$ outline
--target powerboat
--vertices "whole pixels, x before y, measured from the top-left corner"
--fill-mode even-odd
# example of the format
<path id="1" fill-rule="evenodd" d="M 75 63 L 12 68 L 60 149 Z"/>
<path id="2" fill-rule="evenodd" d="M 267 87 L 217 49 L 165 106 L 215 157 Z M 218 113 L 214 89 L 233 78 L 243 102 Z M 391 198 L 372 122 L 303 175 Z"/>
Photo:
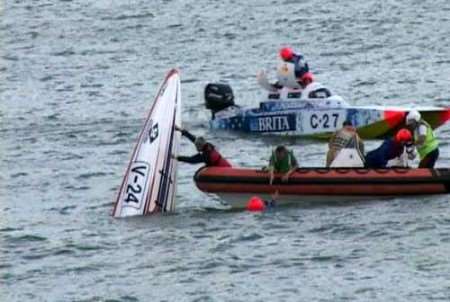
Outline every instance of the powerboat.
<path id="1" fill-rule="evenodd" d="M 302 90 L 285 88 L 278 91 L 269 92 L 266 99 L 260 103 L 258 108 L 249 108 L 241 107 L 235 104 L 233 91 L 229 85 L 218 83 L 209 83 L 205 89 L 205 104 L 207 109 L 211 110 L 212 115 L 210 125 L 212 129 L 232 130 L 246 133 L 295 136 L 315 138 L 328 138 L 332 133 L 341 128 L 344 121 L 350 121 L 356 127 L 361 139 L 379 139 L 391 136 L 404 125 L 405 117 L 412 108 L 381 106 L 351 106 L 339 96 L 331 94 L 328 89 L 319 90 L 312 94 Z M 415 109 L 421 113 L 422 118 L 428 122 L 433 129 L 442 125 L 450 119 L 450 108 L 430 107 L 420 107 Z"/>

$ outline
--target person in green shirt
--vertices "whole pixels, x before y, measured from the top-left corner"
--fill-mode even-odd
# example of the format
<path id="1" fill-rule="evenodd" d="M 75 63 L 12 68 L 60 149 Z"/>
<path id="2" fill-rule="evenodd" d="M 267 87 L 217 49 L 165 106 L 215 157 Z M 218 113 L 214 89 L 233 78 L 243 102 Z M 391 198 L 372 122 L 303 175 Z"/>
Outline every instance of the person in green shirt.
<path id="1" fill-rule="evenodd" d="M 406 117 L 406 123 L 411 130 L 414 134 L 414 143 L 420 158 L 419 168 L 433 168 L 439 156 L 439 142 L 435 137 L 432 129 L 430 125 L 424 120 L 422 118 L 420 114 L 417 110 L 411 110 Z"/>
<path id="2" fill-rule="evenodd" d="M 289 150 L 284 146 L 279 145 L 272 153 L 269 163 L 268 170 L 270 174 L 270 184 L 272 184 L 274 179 L 274 173 L 282 173 L 284 174 L 281 179 L 283 182 L 287 182 L 289 180 L 289 176 L 298 168 L 298 163 L 292 151 Z"/>

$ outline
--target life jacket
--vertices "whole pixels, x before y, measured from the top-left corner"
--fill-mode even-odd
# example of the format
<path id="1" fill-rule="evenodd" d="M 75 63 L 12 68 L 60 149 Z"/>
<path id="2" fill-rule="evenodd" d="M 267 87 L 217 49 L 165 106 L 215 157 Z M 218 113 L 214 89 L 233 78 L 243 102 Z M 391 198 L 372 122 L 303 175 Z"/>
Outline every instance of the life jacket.
<path id="1" fill-rule="evenodd" d="M 427 127 L 426 137 L 424 142 L 421 146 L 417 146 L 417 150 L 419 154 L 421 160 L 424 158 L 431 152 L 438 148 L 439 143 L 437 139 L 435 137 L 433 131 L 431 127 L 426 121 L 422 120 L 419 123 L 419 124 L 414 132 L 414 137 L 415 141 L 417 141 L 419 136 L 418 134 L 418 130 L 421 124 Z"/>
<path id="2" fill-rule="evenodd" d="M 213 145 L 208 143 L 209 144 L 206 144 L 203 151 L 206 156 L 206 166 L 225 167 L 231 167 L 231 164 L 224 158 L 222 156 L 215 148 Z"/>
<path id="3" fill-rule="evenodd" d="M 275 151 L 272 152 L 271 158 L 271 162 L 274 168 L 274 171 L 280 173 L 285 173 L 289 171 L 292 167 L 293 155 L 292 151 L 288 150 L 287 152 L 287 156 L 281 160 L 278 160 Z"/>

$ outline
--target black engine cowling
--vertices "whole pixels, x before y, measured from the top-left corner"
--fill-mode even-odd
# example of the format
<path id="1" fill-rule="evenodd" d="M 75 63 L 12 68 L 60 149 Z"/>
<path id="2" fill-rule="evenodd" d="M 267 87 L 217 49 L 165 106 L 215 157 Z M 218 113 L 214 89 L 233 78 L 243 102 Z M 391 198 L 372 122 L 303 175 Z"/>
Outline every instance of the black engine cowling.
<path id="1" fill-rule="evenodd" d="M 227 108 L 235 105 L 233 92 L 230 86 L 226 84 L 210 83 L 205 87 L 204 95 L 206 108 L 212 111 L 213 115 L 217 112 Z"/>

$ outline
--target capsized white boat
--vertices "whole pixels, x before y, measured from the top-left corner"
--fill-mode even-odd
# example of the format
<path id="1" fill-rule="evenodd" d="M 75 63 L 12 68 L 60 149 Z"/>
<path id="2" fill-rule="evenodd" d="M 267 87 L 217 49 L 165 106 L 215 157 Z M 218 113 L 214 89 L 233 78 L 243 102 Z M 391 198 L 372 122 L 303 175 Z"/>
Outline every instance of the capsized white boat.
<path id="1" fill-rule="evenodd" d="M 180 133 L 175 130 L 175 125 L 181 126 L 181 109 L 180 76 L 178 70 L 172 69 L 167 74 L 153 103 L 139 136 L 117 196 L 113 211 L 113 217 L 121 217 L 151 214 L 157 212 L 166 212 L 175 210 L 176 170 L 177 161 L 172 158 L 172 154 L 177 155 L 179 146 Z"/>

